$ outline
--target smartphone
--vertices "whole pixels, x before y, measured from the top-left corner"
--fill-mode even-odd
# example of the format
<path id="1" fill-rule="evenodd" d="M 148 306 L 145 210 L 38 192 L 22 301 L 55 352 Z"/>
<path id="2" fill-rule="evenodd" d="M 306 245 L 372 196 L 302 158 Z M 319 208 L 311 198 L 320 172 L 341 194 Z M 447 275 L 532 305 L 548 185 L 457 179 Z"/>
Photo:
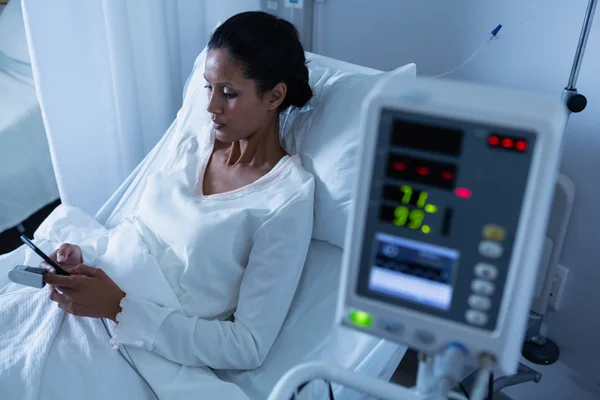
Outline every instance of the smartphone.
<path id="1" fill-rule="evenodd" d="M 58 275 L 69 276 L 70 274 L 61 267 L 58 263 L 53 260 L 41 250 L 30 240 L 24 235 L 20 236 L 21 241 L 29 247 L 46 262 L 53 267 Z"/>

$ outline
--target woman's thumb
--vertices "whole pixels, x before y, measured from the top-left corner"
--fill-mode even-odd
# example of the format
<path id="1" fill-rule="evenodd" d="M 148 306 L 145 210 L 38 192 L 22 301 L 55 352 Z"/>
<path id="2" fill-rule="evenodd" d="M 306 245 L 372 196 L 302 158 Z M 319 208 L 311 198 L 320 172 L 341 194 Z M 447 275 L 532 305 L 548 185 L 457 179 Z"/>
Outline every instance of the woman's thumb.
<path id="1" fill-rule="evenodd" d="M 61 246 L 58 251 L 57 254 L 57 261 L 59 262 L 63 262 L 67 260 L 71 252 L 69 246 Z"/>

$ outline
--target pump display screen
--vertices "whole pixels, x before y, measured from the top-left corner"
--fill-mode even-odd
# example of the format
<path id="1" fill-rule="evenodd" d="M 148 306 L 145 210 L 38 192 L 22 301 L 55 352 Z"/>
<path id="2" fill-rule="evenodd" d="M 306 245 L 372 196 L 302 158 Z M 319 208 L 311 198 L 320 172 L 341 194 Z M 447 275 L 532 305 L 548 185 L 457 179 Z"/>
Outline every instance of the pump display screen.
<path id="1" fill-rule="evenodd" d="M 457 175 L 457 165 L 444 162 L 440 162 L 398 154 L 390 154 L 388 158 L 388 165 L 386 173 L 387 177 L 391 179 L 407 181 L 424 184 L 430 186 L 438 187 L 442 189 L 450 190 L 454 189 Z"/>
<path id="2" fill-rule="evenodd" d="M 460 254 L 457 250 L 415 241 L 377 232 L 376 237 L 376 256 L 369 276 L 369 289 L 382 294 L 445 310 L 450 308 L 453 292 L 453 281 Z"/>
<path id="3" fill-rule="evenodd" d="M 405 121 L 399 119 L 394 121 L 393 127 L 392 142 L 392 146 L 398 146 L 453 156 L 459 156 L 461 152 L 463 137 L 463 132 L 457 129 L 441 128 L 443 127 Z"/>
<path id="4" fill-rule="evenodd" d="M 379 216 L 380 220 L 401 227 L 415 231 L 419 231 L 427 235 L 431 234 L 445 236 L 451 232 L 452 220 L 452 209 L 448 207 L 443 207 L 434 203 L 428 191 L 422 190 L 418 190 L 409 185 L 400 185 L 386 184 L 383 186 L 382 201 L 379 207 Z"/>

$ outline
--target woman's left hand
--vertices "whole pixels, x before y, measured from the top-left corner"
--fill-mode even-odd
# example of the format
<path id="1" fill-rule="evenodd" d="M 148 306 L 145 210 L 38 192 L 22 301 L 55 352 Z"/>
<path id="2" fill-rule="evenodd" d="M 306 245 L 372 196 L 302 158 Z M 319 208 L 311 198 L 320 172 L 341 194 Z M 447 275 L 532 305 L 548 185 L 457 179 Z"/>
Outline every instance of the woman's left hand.
<path id="1" fill-rule="evenodd" d="M 59 308 L 73 315 L 97 318 L 108 318 L 116 322 L 116 315 L 121 311 L 120 302 L 126 295 L 103 270 L 81 264 L 69 271 L 70 276 L 63 276 L 55 274 L 47 274 L 44 278 L 45 283 L 52 285 L 50 299 L 58 303 Z"/>

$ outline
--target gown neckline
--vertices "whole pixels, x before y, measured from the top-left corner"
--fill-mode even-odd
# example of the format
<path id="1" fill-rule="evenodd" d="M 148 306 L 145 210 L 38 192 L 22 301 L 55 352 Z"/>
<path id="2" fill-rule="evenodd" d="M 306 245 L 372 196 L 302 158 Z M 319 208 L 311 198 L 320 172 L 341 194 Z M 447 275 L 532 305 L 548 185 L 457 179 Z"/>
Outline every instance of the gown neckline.
<path id="1" fill-rule="evenodd" d="M 271 170 L 256 180 L 239 188 L 224 192 L 206 195 L 204 193 L 203 186 L 205 177 L 206 169 L 210 160 L 214 147 L 215 140 L 213 130 L 210 128 L 208 151 L 205 151 L 200 162 L 200 168 L 196 168 L 196 176 L 194 188 L 194 194 L 196 199 L 211 199 L 226 198 L 252 191 L 256 188 L 260 187 L 276 178 L 287 166 L 294 156 L 284 155 Z"/>

